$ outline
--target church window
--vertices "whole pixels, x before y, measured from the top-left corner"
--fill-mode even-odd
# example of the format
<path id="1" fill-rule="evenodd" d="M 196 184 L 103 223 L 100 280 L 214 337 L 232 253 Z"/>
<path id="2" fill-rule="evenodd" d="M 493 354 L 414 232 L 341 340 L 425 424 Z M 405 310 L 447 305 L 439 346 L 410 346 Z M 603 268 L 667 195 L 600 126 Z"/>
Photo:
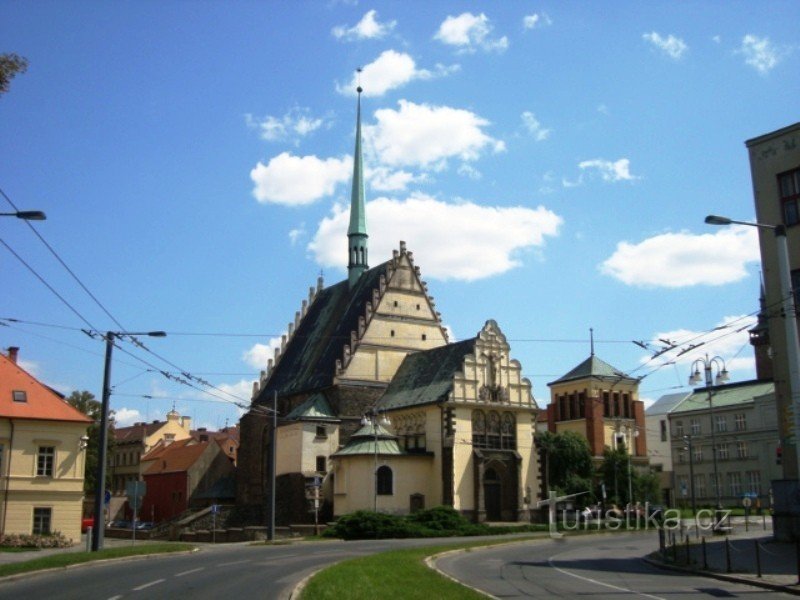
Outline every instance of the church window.
<path id="1" fill-rule="evenodd" d="M 620 398 L 618 392 L 613 392 L 613 416 L 621 416 L 620 403 Z"/>
<path id="2" fill-rule="evenodd" d="M 421 305 L 419 304 L 417 304 L 416 307 L 417 310 L 420 310 L 421 309 Z"/>
<path id="3" fill-rule="evenodd" d="M 631 408 L 630 397 L 627 393 L 623 394 L 623 398 L 624 414 L 625 418 L 631 418 Z"/>
<path id="4" fill-rule="evenodd" d="M 484 412 L 479 410 L 474 410 L 472 414 L 473 447 L 486 447 L 486 424 Z"/>
<path id="5" fill-rule="evenodd" d="M 610 408 L 610 398 L 608 392 L 603 392 L 603 413 L 604 417 L 611 417 Z"/>
<path id="6" fill-rule="evenodd" d="M 316 471 L 320 473 L 325 473 L 327 470 L 327 456 L 316 456 Z"/>
<path id="7" fill-rule="evenodd" d="M 586 400 L 585 396 L 585 392 L 580 392 L 578 395 L 578 418 L 585 418 L 586 416 L 585 404 Z"/>
<path id="8" fill-rule="evenodd" d="M 377 495 L 393 495 L 393 474 L 391 468 L 385 465 L 378 468 L 377 473 Z"/>
<path id="9" fill-rule="evenodd" d="M 395 330 L 391 330 L 390 332 L 390 336 L 393 337 L 395 336 Z"/>
<path id="10" fill-rule="evenodd" d="M 426 334 L 423 333 L 421 336 L 422 341 L 426 341 L 427 337 Z"/>
<path id="11" fill-rule="evenodd" d="M 327 433 L 325 425 L 317 425 L 316 427 L 316 431 L 315 436 L 318 438 L 327 438 Z"/>
<path id="12" fill-rule="evenodd" d="M 502 418 L 501 441 L 502 449 L 515 450 L 516 448 L 516 441 L 515 434 L 516 432 L 515 419 L 512 413 L 504 413 Z"/>
<path id="13" fill-rule="evenodd" d="M 398 307 L 399 305 L 398 301 L 396 299 L 393 303 L 393 304 L 394 307 Z"/>
<path id="14" fill-rule="evenodd" d="M 500 417 L 498 413 L 494 411 L 491 411 L 488 416 L 487 431 L 487 448 L 497 449 L 501 448 L 501 437 L 500 432 L 501 428 L 500 421 Z"/>

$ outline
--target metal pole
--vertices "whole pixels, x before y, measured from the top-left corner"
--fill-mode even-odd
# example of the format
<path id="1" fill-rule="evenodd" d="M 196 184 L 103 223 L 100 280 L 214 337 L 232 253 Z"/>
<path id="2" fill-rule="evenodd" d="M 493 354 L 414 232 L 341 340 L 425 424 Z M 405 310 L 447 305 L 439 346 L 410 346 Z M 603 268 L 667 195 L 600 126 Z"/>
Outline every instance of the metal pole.
<path id="1" fill-rule="evenodd" d="M 109 331 L 105 338 L 106 346 L 105 353 L 104 374 L 98 447 L 99 453 L 96 471 L 93 536 L 92 541 L 92 551 L 100 551 L 103 547 L 105 517 L 104 519 L 104 500 L 107 454 L 107 440 L 110 397 L 110 382 L 112 359 L 112 354 L 114 343 L 114 333 Z"/>
<path id="2" fill-rule="evenodd" d="M 732 570 L 731 566 L 730 549 L 730 542 L 728 537 L 726 536 L 725 540 L 726 558 L 726 572 L 731 574 Z"/>
<path id="3" fill-rule="evenodd" d="M 797 319 L 794 292 L 792 286 L 788 246 L 785 225 L 777 225 L 774 230 L 778 249 L 777 253 L 782 299 L 782 306 L 786 339 L 786 346 L 789 375 L 789 388 L 791 399 L 791 408 L 793 413 L 795 458 L 795 469 L 794 478 L 800 478 L 800 445 L 797 438 L 800 433 L 800 363 L 800 340 L 798 336 Z"/>
<path id="4" fill-rule="evenodd" d="M 692 440 L 691 436 L 684 436 L 684 440 L 687 442 L 689 455 L 690 484 L 691 496 L 691 503 L 693 517 L 697 513 L 696 504 L 696 497 L 694 480 L 693 457 L 693 453 Z"/>
<path id="5" fill-rule="evenodd" d="M 754 540 L 755 548 L 755 552 L 757 571 L 757 577 L 762 579 L 762 571 L 761 566 L 760 551 L 759 544 L 758 540 Z"/>
<path id="6" fill-rule="evenodd" d="M 704 570 L 708 570 L 707 551 L 706 545 L 706 541 L 705 537 L 702 537 L 702 548 L 703 562 L 703 566 Z"/>
<path id="7" fill-rule="evenodd" d="M 378 512 L 377 502 L 378 490 L 378 443 L 377 420 L 377 413 L 373 412 L 371 419 L 374 435 L 374 512 Z"/>
<path id="8" fill-rule="evenodd" d="M 712 392 L 711 388 L 712 382 L 712 363 L 706 356 L 705 369 L 705 374 L 706 386 L 708 393 L 709 411 L 711 422 L 712 452 L 716 503 L 717 512 L 722 509 L 720 494 L 720 484 L 718 472 L 714 418 Z M 716 524 L 718 516 L 715 512 L 714 524 Z"/>
<path id="9" fill-rule="evenodd" d="M 271 482 L 270 505 L 270 515 L 268 533 L 268 538 L 271 542 L 275 540 L 275 520 L 276 498 L 276 456 L 277 444 L 276 440 L 277 430 L 277 390 L 273 395 L 272 434 L 270 444 L 270 474 Z"/>

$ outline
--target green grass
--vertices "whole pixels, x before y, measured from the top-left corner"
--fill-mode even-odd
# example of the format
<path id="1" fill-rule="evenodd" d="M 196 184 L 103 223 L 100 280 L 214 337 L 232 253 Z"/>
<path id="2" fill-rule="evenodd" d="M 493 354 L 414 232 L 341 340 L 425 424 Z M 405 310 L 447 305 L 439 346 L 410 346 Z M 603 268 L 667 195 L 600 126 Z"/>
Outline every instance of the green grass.
<path id="1" fill-rule="evenodd" d="M 344 597 L 350 600 L 371 600 L 396 597 L 400 589 L 404 599 L 436 600 L 456 600 L 485 599 L 485 596 L 445 578 L 424 564 L 425 557 L 450 550 L 475 548 L 505 543 L 512 540 L 485 540 L 464 543 L 391 551 L 375 555 L 345 561 L 321 571 L 310 580 L 301 595 L 301 600 L 337 600 Z M 520 541 L 545 537 L 541 535 L 514 539 Z"/>
<path id="2" fill-rule="evenodd" d="M 14 553 L 27 552 L 34 552 L 39 551 L 39 548 L 31 547 L 10 547 L 0 546 L 0 552 Z"/>
<path id="3" fill-rule="evenodd" d="M 27 561 L 0 565 L 0 577 L 40 570 L 64 567 L 103 559 L 119 558 L 135 556 L 188 551 L 193 549 L 194 545 L 177 543 L 176 544 L 162 543 L 160 544 L 148 544 L 104 549 L 97 552 L 64 552 L 32 559 Z"/>

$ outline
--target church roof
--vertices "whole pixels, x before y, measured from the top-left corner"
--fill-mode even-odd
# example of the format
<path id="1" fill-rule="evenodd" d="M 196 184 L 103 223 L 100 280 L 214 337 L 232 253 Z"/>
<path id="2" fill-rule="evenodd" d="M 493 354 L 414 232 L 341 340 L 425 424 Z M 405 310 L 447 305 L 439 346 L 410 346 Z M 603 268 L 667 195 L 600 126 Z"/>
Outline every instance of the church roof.
<path id="1" fill-rule="evenodd" d="M 379 287 L 380 276 L 386 272 L 388 261 L 366 271 L 360 276 L 351 290 L 347 279 L 319 291 L 280 357 L 264 387 L 259 394 L 260 403 L 266 402 L 276 390 L 280 396 L 328 387 L 332 384 L 335 373 L 337 359 L 341 359 L 343 347 L 350 343 L 351 332 L 358 330 L 359 317 L 364 315 L 366 303 L 372 298 L 373 290 Z"/>
<path id="2" fill-rule="evenodd" d="M 575 380 L 586 379 L 590 378 L 602 380 L 615 381 L 626 381 L 634 384 L 637 380 L 612 366 L 593 354 L 562 377 L 548 384 L 550 386 Z"/>
<path id="3" fill-rule="evenodd" d="M 368 423 L 355 432 L 345 446 L 332 455 L 334 457 L 358 455 L 375 455 L 377 445 L 377 454 L 382 455 L 402 455 L 406 454 L 399 446 L 396 435 L 395 436 L 379 424 Z"/>
<path id="4" fill-rule="evenodd" d="M 319 392 L 312 395 L 305 401 L 299 405 L 284 418 L 287 420 L 335 420 L 336 416 L 328 401 L 325 397 L 323 393 Z"/>
<path id="5" fill-rule="evenodd" d="M 474 352 L 476 337 L 463 341 L 407 355 L 378 404 L 381 409 L 394 409 L 410 406 L 434 403 L 447 396 L 452 389 L 455 372 L 463 370 L 465 356 Z"/>

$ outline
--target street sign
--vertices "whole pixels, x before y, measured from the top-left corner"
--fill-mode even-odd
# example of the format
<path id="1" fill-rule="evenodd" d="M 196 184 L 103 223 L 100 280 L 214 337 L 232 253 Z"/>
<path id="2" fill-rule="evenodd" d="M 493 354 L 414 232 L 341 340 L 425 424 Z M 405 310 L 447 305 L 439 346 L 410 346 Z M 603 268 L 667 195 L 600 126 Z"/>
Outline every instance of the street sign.
<path id="1" fill-rule="evenodd" d="M 146 483 L 142 481 L 130 481 L 126 483 L 126 495 L 129 503 L 134 509 L 138 510 L 142 504 L 142 500 L 146 493 Z"/>
<path id="2" fill-rule="evenodd" d="M 750 508 L 752 504 L 752 500 L 749 496 L 745 496 L 742 500 L 742 506 L 746 508 Z"/>
<path id="3" fill-rule="evenodd" d="M 104 499 L 104 504 L 107 506 L 110 502 L 111 497 L 111 493 L 110 490 L 105 490 Z"/>

